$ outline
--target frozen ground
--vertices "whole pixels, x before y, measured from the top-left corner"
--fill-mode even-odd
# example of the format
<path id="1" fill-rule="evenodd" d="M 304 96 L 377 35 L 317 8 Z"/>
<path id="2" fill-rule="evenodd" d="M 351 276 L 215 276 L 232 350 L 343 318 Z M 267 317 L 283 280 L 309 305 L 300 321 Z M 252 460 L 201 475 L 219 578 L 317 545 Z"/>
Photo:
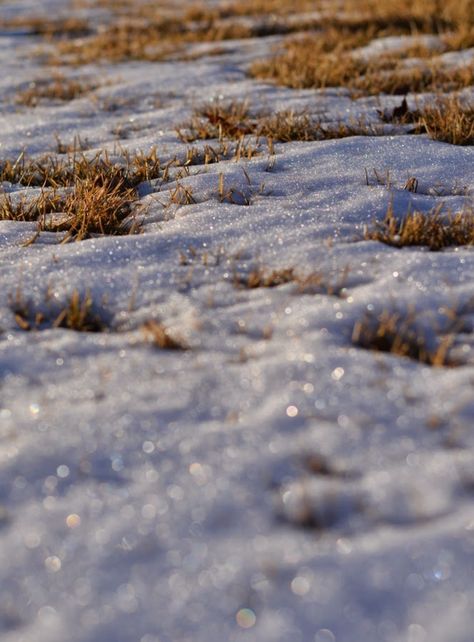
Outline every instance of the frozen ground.
<path id="1" fill-rule="evenodd" d="M 473 295 L 474 254 L 470 247 L 431 253 L 418 248 L 399 250 L 362 238 L 363 225 L 383 216 L 390 201 L 403 213 L 410 202 L 425 211 L 442 202 L 454 210 L 472 201 L 474 150 L 398 134 L 308 143 L 277 144 L 274 168 L 266 153 L 252 160 L 197 167 L 180 183 L 193 189 L 196 204 L 162 208 L 174 183 L 141 186 L 146 215 L 143 235 L 101 238 L 60 245 L 51 232 L 24 248 L 36 228 L 33 223 L 0 222 L 2 288 L 0 292 L 0 501 L 0 629 L 3 642 L 473 642 L 474 468 L 472 335 L 465 330 L 457 346 L 467 365 L 456 368 L 432 368 L 414 361 L 352 347 L 351 330 L 367 310 L 412 306 L 420 316 L 443 324 L 443 311 L 467 303 Z M 35 38 L 1 33 L 0 159 L 14 158 L 24 149 L 34 155 L 55 150 L 55 135 L 70 143 L 77 134 L 94 149 L 114 149 L 118 131 L 127 133 L 119 142 L 131 151 L 156 146 L 164 160 L 184 150 L 174 130 L 197 105 L 212 98 L 247 98 L 253 107 L 302 108 L 336 117 L 365 114 L 375 119 L 377 99 L 353 101 L 337 92 L 290 91 L 248 80 L 244 69 L 275 40 L 227 43 L 228 53 L 186 62 L 90 67 L 84 71 L 109 83 L 90 96 L 65 104 L 23 108 L 11 104 L 15 92 L 51 72 L 26 56 Z M 113 331 L 95 334 L 53 329 L 28 333 L 19 328 L 10 307 L 15 294 L 40 305 L 48 292 L 59 308 L 73 290 L 87 291 L 100 303 Z M 333 283 L 345 286 L 342 297 L 300 292 L 294 284 L 253 290 L 235 288 L 235 277 L 257 266 L 322 272 Z M 157 318 L 192 347 L 186 352 L 159 351 L 144 340 L 141 323 Z M 248 194 L 250 206 L 219 202 L 219 173 L 226 185 Z M 365 171 L 390 172 L 392 188 L 366 182 Z M 100 100 L 134 99 L 114 111 L 99 109 Z M 0 6 L 2 15 L 33 11 L 27 3 Z M 410 176 L 420 181 L 417 195 L 402 189 Z M 474 309 L 466 304 L 465 325 L 472 328 Z M 21 186 L 4 183 L 4 191 L 15 193 Z"/>

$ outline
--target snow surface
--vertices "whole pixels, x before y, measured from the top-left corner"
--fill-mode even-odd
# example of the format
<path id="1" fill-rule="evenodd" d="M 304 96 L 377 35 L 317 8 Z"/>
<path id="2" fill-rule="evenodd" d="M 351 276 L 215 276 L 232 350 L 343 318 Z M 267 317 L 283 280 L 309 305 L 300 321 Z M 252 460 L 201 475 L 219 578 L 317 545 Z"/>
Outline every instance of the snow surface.
<path id="1" fill-rule="evenodd" d="M 3 642 L 473 642 L 474 470 L 474 341 L 467 331 L 459 346 L 467 366 L 437 369 L 409 360 L 352 347 L 352 327 L 367 311 L 411 305 L 423 319 L 447 320 L 442 311 L 471 300 L 474 251 L 465 247 L 434 253 L 415 248 L 399 250 L 362 238 L 364 225 L 383 216 L 391 200 L 397 213 L 410 205 L 426 211 L 441 203 L 454 211 L 472 203 L 474 151 L 399 132 L 390 135 L 306 143 L 277 144 L 274 168 L 265 152 L 251 160 L 196 167 L 180 183 L 193 189 L 196 204 L 163 208 L 175 183 L 141 185 L 146 230 L 139 236 L 98 238 L 62 245 L 51 232 L 25 248 L 36 227 L 30 223 L 0 222 L 2 288 L 0 292 L 0 539 L 0 629 Z M 132 151 L 156 147 L 163 160 L 185 151 L 175 131 L 198 104 L 218 97 L 248 99 L 252 108 L 305 109 L 333 120 L 363 116 L 376 121 L 376 109 L 398 105 L 398 98 L 350 100 L 346 92 L 291 91 L 247 79 L 248 62 L 269 50 L 278 39 L 225 43 L 227 52 L 186 62 L 136 63 L 63 70 L 67 75 L 86 74 L 105 82 L 95 95 L 64 104 L 21 109 L 12 102 L 16 92 L 51 73 L 26 54 L 39 43 L 30 36 L 1 33 L 0 159 L 54 151 L 56 134 L 66 143 L 78 135 L 95 150 L 115 148 L 117 126 L 128 135 L 119 143 Z M 48 291 L 58 310 L 75 288 L 84 293 L 87 287 L 109 320 L 112 332 L 96 334 L 54 329 L 25 333 L 15 322 L 10 300 L 17 294 L 41 306 Z M 345 288 L 343 297 L 300 293 L 294 283 L 271 289 L 237 289 L 233 280 L 258 266 L 268 269 L 293 267 L 303 275 L 316 271 Z M 140 326 L 150 318 L 158 319 L 193 348 L 184 352 L 160 351 L 145 341 Z M 246 192 L 250 206 L 218 201 L 219 173 L 228 187 Z M 32 4 L 0 5 L 1 15 L 32 14 Z M 64 10 L 64 3 L 34 3 L 34 12 Z M 311 473 L 308 458 L 329 467 L 329 475 Z M 391 188 L 372 181 L 374 168 L 380 176 L 389 172 Z M 420 181 L 416 195 L 402 189 L 410 176 Z M 115 112 L 98 108 L 104 99 L 119 101 Z M 303 526 L 308 511 L 319 528 Z M 3 190 L 15 194 L 22 187 L 4 183 Z M 464 319 L 473 326 L 473 306 Z"/>

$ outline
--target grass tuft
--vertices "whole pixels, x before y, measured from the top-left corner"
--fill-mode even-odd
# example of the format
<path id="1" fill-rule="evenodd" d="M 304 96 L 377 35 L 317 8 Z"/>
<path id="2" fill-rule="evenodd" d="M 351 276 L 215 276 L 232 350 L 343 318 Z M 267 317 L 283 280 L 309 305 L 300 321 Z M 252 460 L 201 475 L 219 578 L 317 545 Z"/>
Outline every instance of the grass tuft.
<path id="1" fill-rule="evenodd" d="M 287 42 L 284 52 L 269 59 L 256 61 L 250 68 L 249 72 L 252 77 L 273 81 L 278 84 L 298 89 L 323 89 L 331 87 L 348 88 L 354 96 L 386 94 L 395 95 L 424 92 L 455 91 L 471 86 L 474 82 L 474 63 L 454 68 L 447 66 L 436 60 L 421 60 L 415 65 L 407 64 L 402 53 L 383 56 L 377 59 L 367 59 L 354 56 L 351 52 L 353 41 L 334 43 L 334 48 L 327 52 L 324 44 L 318 44 L 318 36 L 308 36 Z"/>
<path id="2" fill-rule="evenodd" d="M 170 350 L 188 350 L 189 347 L 181 338 L 173 337 L 164 325 L 154 320 L 149 320 L 142 325 L 142 330 L 147 340 L 151 342 L 155 346 L 161 349 Z"/>
<path id="3" fill-rule="evenodd" d="M 402 357 L 407 357 L 422 363 L 436 367 L 457 365 L 449 359 L 449 350 L 455 339 L 454 333 L 449 333 L 438 339 L 432 345 L 427 341 L 426 336 L 417 325 L 414 313 L 404 313 L 397 311 L 384 310 L 379 315 L 367 314 L 359 321 L 355 323 L 352 334 L 352 343 L 356 346 L 379 352 L 383 352 Z"/>
<path id="4" fill-rule="evenodd" d="M 348 124 L 343 122 L 325 123 L 310 116 L 307 112 L 288 109 L 269 114 L 261 112 L 252 115 L 247 102 L 232 101 L 227 103 L 221 102 L 212 102 L 195 110 L 189 122 L 182 125 L 176 131 L 183 142 L 192 142 L 199 140 L 218 139 L 221 144 L 229 140 L 239 140 L 239 145 L 235 152 L 236 158 L 243 157 L 252 158 L 260 139 L 266 140 L 270 149 L 274 141 L 285 142 L 323 140 L 359 135 L 377 135 L 377 129 L 361 121 Z M 245 137 L 253 136 L 257 142 L 254 146 Z"/>
<path id="5" fill-rule="evenodd" d="M 274 270 L 267 272 L 262 268 L 253 269 L 248 275 L 243 276 L 235 275 L 234 281 L 234 285 L 239 288 L 253 289 L 260 288 L 271 288 L 275 287 L 296 281 L 297 277 L 293 268 L 286 268 Z"/>
<path id="6" fill-rule="evenodd" d="M 87 21 L 76 17 L 58 18 L 42 17 L 21 16 L 6 20 L 0 20 L 0 28 L 3 30 L 27 30 L 30 34 L 41 36 L 49 40 L 73 38 L 81 38 L 90 35 L 91 29 Z"/>
<path id="7" fill-rule="evenodd" d="M 97 84 L 79 80 L 68 79 L 57 73 L 53 78 L 46 80 L 40 80 L 32 82 L 26 89 L 18 93 L 15 100 L 17 104 L 31 107 L 35 107 L 45 101 L 53 101 L 68 102 L 84 95 L 97 88 Z"/>
<path id="8" fill-rule="evenodd" d="M 438 98 L 433 105 L 426 105 L 420 112 L 420 121 L 424 129 L 432 139 L 441 141 L 456 145 L 474 145 L 474 107 L 464 105 L 458 96 L 452 96 L 450 97 Z"/>
<path id="9" fill-rule="evenodd" d="M 74 290 L 64 306 L 59 312 L 52 309 L 47 299 L 44 306 L 34 306 L 30 301 L 25 301 L 19 288 L 14 297 L 10 297 L 10 306 L 14 314 L 16 323 L 24 331 L 43 330 L 50 328 L 63 328 L 79 332 L 103 332 L 107 330 L 107 325 L 97 312 L 89 290 L 82 295 L 78 290 Z"/>
<path id="10" fill-rule="evenodd" d="M 388 114 L 379 110 L 379 116 L 386 122 L 401 124 L 413 124 L 414 126 L 411 133 L 426 133 L 433 139 L 456 145 L 474 145 L 474 107 L 469 104 L 458 95 L 438 95 L 433 102 L 427 102 L 420 109 L 410 110 L 406 98 Z"/>
<path id="11" fill-rule="evenodd" d="M 433 251 L 438 251 L 450 246 L 474 245 L 474 212 L 466 211 L 453 214 L 442 214 L 439 208 L 426 212 L 413 211 L 400 218 L 395 217 L 392 204 L 390 205 L 383 221 L 375 223 L 372 228 L 365 228 L 364 235 L 365 240 L 375 240 L 399 248 L 410 246 L 424 246 Z"/>

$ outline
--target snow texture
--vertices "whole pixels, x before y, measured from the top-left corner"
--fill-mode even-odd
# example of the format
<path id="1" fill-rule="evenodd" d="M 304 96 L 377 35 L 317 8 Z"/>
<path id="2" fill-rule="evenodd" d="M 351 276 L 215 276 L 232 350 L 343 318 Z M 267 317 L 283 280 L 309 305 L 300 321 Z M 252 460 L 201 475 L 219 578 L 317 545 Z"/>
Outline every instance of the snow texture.
<path id="1" fill-rule="evenodd" d="M 275 144 L 275 166 L 266 152 L 252 159 L 195 167 L 179 183 L 191 189 L 196 203 L 163 207 L 176 183 L 151 182 L 140 187 L 144 234 L 60 244 L 52 232 L 25 246 L 36 230 L 35 223 L 0 221 L 0 378 L 0 632 L 6 642 L 473 642 L 474 468 L 473 272 L 474 254 L 469 246 L 432 253 L 419 248 L 396 249 L 363 238 L 364 226 L 382 217 L 391 201 L 396 213 L 441 205 L 454 211 L 472 203 L 474 151 L 400 131 L 384 136 L 356 136 L 340 140 Z M 132 152 L 155 147 L 164 161 L 186 150 L 175 131 L 201 103 L 214 99 L 247 99 L 252 109 L 303 109 L 335 119 L 361 116 L 377 121 L 377 108 L 398 105 L 399 98 L 351 100 L 346 91 L 293 91 L 248 79 L 248 63 L 271 49 L 277 38 L 225 43 L 226 52 L 185 61 L 88 66 L 85 70 L 64 69 L 62 73 L 102 79 L 95 96 L 30 108 L 13 105 L 14 93 L 51 73 L 28 55 L 39 41 L 21 31 L 0 33 L 1 71 L 0 159 L 14 159 L 23 151 L 38 156 L 56 149 L 55 135 L 68 144 L 78 135 L 89 143 L 91 153 L 121 145 Z M 353 346 L 352 327 L 369 311 L 412 308 L 426 328 L 446 322 L 445 310 L 464 305 L 464 328 L 456 346 L 466 366 L 438 369 L 416 361 Z M 25 333 L 16 322 L 11 301 L 18 295 L 35 306 L 60 310 L 75 289 L 92 297 L 111 331 L 87 334 L 54 327 Z M 235 287 L 235 281 L 259 266 L 266 271 L 293 267 L 301 275 L 319 272 L 343 293 L 301 292 L 296 284 L 253 290 Z M 140 327 L 148 319 L 157 319 L 192 348 L 186 351 L 163 351 L 148 343 Z M 1 4 L 2 17 L 64 11 L 62 2 Z M 218 196 L 219 174 L 228 188 L 245 195 L 241 202 L 221 202 Z M 418 179 L 417 194 L 402 189 L 411 176 Z M 4 182 L 3 191 L 14 195 L 25 188 Z M 390 187 L 375 181 L 374 168 L 379 176 L 390 174 Z M 98 108 L 105 100 L 118 103 L 115 110 Z M 378 48 L 398 46 L 392 39 Z"/>

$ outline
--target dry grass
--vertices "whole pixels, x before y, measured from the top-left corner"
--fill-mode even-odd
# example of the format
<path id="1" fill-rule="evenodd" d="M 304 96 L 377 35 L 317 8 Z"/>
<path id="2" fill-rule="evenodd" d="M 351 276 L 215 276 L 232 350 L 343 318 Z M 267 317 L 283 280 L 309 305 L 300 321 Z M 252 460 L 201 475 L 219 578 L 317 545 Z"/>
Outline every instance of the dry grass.
<path id="1" fill-rule="evenodd" d="M 38 220 L 39 230 L 62 231 L 66 233 L 64 240 L 82 240 L 93 235 L 111 235 L 136 233 L 140 226 L 133 217 L 133 204 L 137 197 L 136 188 L 141 182 L 164 176 L 167 167 L 162 167 L 156 152 L 153 148 L 148 154 L 141 153 L 133 154 L 122 152 L 118 162 L 113 162 L 105 152 L 89 158 L 80 153 L 61 158 L 49 156 L 37 160 L 28 158 L 23 154 L 14 162 L 8 161 L 0 165 L 0 179 L 25 186 L 41 186 L 44 190 L 41 195 L 30 200 L 22 199 L 14 201 L 6 194 L 0 202 L 0 217 L 4 219 L 24 221 Z"/>
<path id="2" fill-rule="evenodd" d="M 384 0 L 344 0 L 332 3 L 313 0 L 263 0 L 219 3 L 213 6 L 200 2 L 180 10 L 162 3 L 96 0 L 95 5 L 106 6 L 111 15 L 111 22 L 90 33 L 86 24 L 57 20 L 55 27 L 49 27 L 44 19 L 29 21 L 36 32 L 47 36 L 52 32 L 55 38 L 62 35 L 68 36 L 56 44 L 56 54 L 50 58 L 50 62 L 64 62 L 74 64 L 86 64 L 99 61 L 118 62 L 128 60 L 142 60 L 155 61 L 180 52 L 190 43 L 259 37 L 320 29 L 322 34 L 313 39 L 311 52 L 348 51 L 354 47 L 366 44 L 376 36 L 422 33 L 437 33 L 442 35 L 447 48 L 461 48 L 469 46 L 474 42 L 474 21 L 471 3 L 467 0 L 447 0 L 442 3 L 438 0 L 394 0 L 389 3 Z M 310 55 L 305 62 L 310 64 Z"/>
<path id="3" fill-rule="evenodd" d="M 170 207 L 174 205 L 180 206 L 185 205 L 195 204 L 197 202 L 193 196 L 191 187 L 187 187 L 177 181 L 176 187 L 170 190 L 168 200 L 164 207 Z"/>
<path id="4" fill-rule="evenodd" d="M 0 220 L 13 220 L 25 222 L 43 220 L 47 214 L 61 211 L 63 206 L 64 199 L 59 195 L 50 190 L 48 191 L 42 191 L 40 195 L 29 199 L 23 197 L 14 201 L 9 193 L 2 196 L 0 202 Z"/>
<path id="5" fill-rule="evenodd" d="M 457 145 L 474 145 L 474 107 L 461 99 L 457 94 L 448 96 L 439 95 L 430 103 L 426 103 L 420 108 L 410 110 L 406 98 L 389 113 L 379 112 L 380 117 L 386 122 L 404 124 L 414 124 L 411 133 L 426 133 L 433 139 Z"/>
<path id="6" fill-rule="evenodd" d="M 463 104 L 457 95 L 449 97 L 438 98 L 433 105 L 426 105 L 419 113 L 419 117 L 421 125 L 431 138 L 456 145 L 474 145 L 474 107 Z"/>
<path id="7" fill-rule="evenodd" d="M 258 61 L 251 66 L 250 73 L 254 77 L 272 80 L 280 84 L 295 88 L 348 87 L 355 95 L 384 93 L 399 94 L 411 92 L 446 90 L 453 91 L 473 84 L 474 70 L 472 66 L 465 69 L 448 69 L 433 58 L 437 52 L 416 42 L 405 50 L 375 59 L 368 60 L 352 55 L 355 48 L 366 45 L 375 38 L 390 35 L 404 35 L 439 34 L 441 38 L 441 48 L 445 50 L 460 49 L 474 45 L 474 10 L 471 2 L 450 0 L 441 3 L 437 0 L 396 0 L 390 3 L 379 0 L 347 0 L 339 4 L 338 13 L 325 12 L 321 19 L 319 32 L 287 41 L 283 51 L 265 60 Z M 426 58 L 417 65 L 406 66 L 404 58 Z"/>
<path id="8" fill-rule="evenodd" d="M 357 135 L 366 136 L 381 135 L 373 125 L 366 123 L 363 119 L 356 121 L 355 119 L 348 123 L 340 121 L 325 123 L 312 117 L 305 111 L 296 111 L 289 109 L 267 116 L 262 116 L 258 122 L 256 135 L 265 137 L 270 140 L 283 142 L 339 139 Z"/>
<path id="9" fill-rule="evenodd" d="M 89 290 L 82 295 L 78 290 L 74 290 L 62 309 L 53 309 L 47 295 L 44 306 L 36 306 L 24 299 L 19 287 L 14 296 L 10 296 L 10 306 L 15 317 L 15 321 L 21 329 L 26 331 L 37 330 L 42 330 L 50 328 L 63 328 L 80 332 L 103 332 L 107 330 L 107 326 L 97 311 Z"/>
<path id="10" fill-rule="evenodd" d="M 252 289 L 261 288 L 271 288 L 297 281 L 297 277 L 294 268 L 286 268 L 270 271 L 266 271 L 262 268 L 257 268 L 244 276 L 234 275 L 234 283 L 235 287 L 240 288 Z"/>
<path id="11" fill-rule="evenodd" d="M 377 222 L 370 228 L 365 228 L 364 235 L 365 240 L 376 240 L 398 248 L 410 246 L 424 246 L 433 251 L 438 251 L 446 247 L 468 245 L 474 245 L 474 212 L 466 211 L 455 214 L 442 214 L 438 208 L 427 212 L 420 212 L 416 211 L 410 212 L 401 218 L 396 217 L 391 206 L 390 206 L 382 222 Z"/>
<path id="12" fill-rule="evenodd" d="M 56 146 L 56 154 L 65 154 L 74 156 L 79 153 L 85 151 L 90 148 L 90 142 L 86 139 L 82 139 L 79 135 L 75 135 L 71 143 L 66 143 L 60 138 L 58 134 L 55 134 Z"/>
<path id="13" fill-rule="evenodd" d="M 332 279 L 321 272 L 314 271 L 304 275 L 299 273 L 294 267 L 268 270 L 260 266 L 245 275 L 234 273 L 234 286 L 240 289 L 272 288 L 291 283 L 295 284 L 296 288 L 293 293 L 301 295 L 319 294 L 344 297 L 344 291 L 348 273 L 347 269 L 336 279 Z"/>
<path id="14" fill-rule="evenodd" d="M 250 113 L 248 103 L 244 101 L 234 101 L 228 102 L 214 101 L 206 104 L 196 109 L 193 114 L 190 121 L 177 128 L 178 135 L 183 142 L 193 142 L 197 140 L 217 139 L 221 141 L 227 139 L 235 140 L 254 133 L 255 125 Z"/>
<path id="15" fill-rule="evenodd" d="M 124 187 L 124 183 L 97 177 L 76 181 L 72 190 L 64 194 L 45 192 L 33 199 L 24 198 L 14 203 L 8 194 L 0 200 L 0 220 L 37 221 L 39 231 L 66 232 L 63 241 L 74 240 L 80 241 L 95 235 L 117 235 L 137 232 L 138 225 L 126 221 L 132 213 L 132 204 L 135 199 L 135 190 Z"/>
<path id="16" fill-rule="evenodd" d="M 134 10 L 116 17 L 111 24 L 87 37 L 73 40 L 64 40 L 57 43 L 57 54 L 49 62 L 63 62 L 73 64 L 86 64 L 99 61 L 118 62 L 134 60 L 159 61 L 173 53 L 180 53 L 189 43 L 204 42 L 217 42 L 228 40 L 267 36 L 277 34 L 285 34 L 314 27 L 316 22 L 312 19 L 302 17 L 301 21 L 280 20 L 263 15 L 259 20 L 248 21 L 239 19 L 237 14 L 222 16 L 218 10 L 206 9 L 186 13 L 182 16 L 161 13 L 150 5 L 150 10 Z"/>
<path id="17" fill-rule="evenodd" d="M 16 96 L 15 101 L 18 104 L 30 107 L 35 107 L 39 104 L 46 101 L 65 102 L 71 101 L 88 93 L 97 88 L 98 85 L 87 81 L 68 79 L 59 74 L 55 74 L 51 79 L 35 81 L 29 84 L 28 88 L 19 92 Z"/>
<path id="18" fill-rule="evenodd" d="M 151 342 L 157 348 L 169 350 L 187 350 L 190 348 L 181 338 L 173 337 L 164 325 L 154 320 L 149 320 L 142 326 L 142 330 L 147 340 Z"/>
<path id="19" fill-rule="evenodd" d="M 112 24 L 84 39 L 77 39 L 59 42 L 56 47 L 56 53 L 47 60 L 52 64 L 59 63 L 82 65 L 93 63 L 99 61 L 115 63 L 132 60 L 159 61 L 177 49 L 176 39 L 181 30 L 179 21 L 162 20 L 151 24 L 131 24 L 127 22 Z"/>
<path id="20" fill-rule="evenodd" d="M 59 327 L 71 330 L 85 332 L 101 332 L 105 330 L 105 326 L 102 320 L 94 311 L 94 303 L 88 290 L 82 297 L 78 290 L 74 290 L 67 304 L 64 308 L 54 320 L 53 327 Z"/>
<path id="21" fill-rule="evenodd" d="M 185 14 L 185 19 L 204 21 L 210 18 L 217 19 L 222 19 L 243 16 L 256 16 L 269 13 L 281 16 L 308 11 L 314 11 L 323 3 L 313 0 L 242 0 L 239 2 L 226 2 L 211 8 L 206 4 L 197 2 L 188 9 Z"/>
<path id="22" fill-rule="evenodd" d="M 65 156 L 47 155 L 37 159 L 28 157 L 23 151 L 14 161 L 10 160 L 0 161 L 0 181 L 5 181 L 26 186 L 49 187 L 55 188 L 73 186 L 77 180 L 95 180 L 99 183 L 121 184 L 124 189 L 134 188 L 144 181 L 162 177 L 168 165 L 162 165 L 154 147 L 148 153 L 138 152 L 132 154 L 125 150 L 120 150 L 115 161 L 110 156 L 107 152 L 98 152 L 92 157 L 76 151 L 73 144 L 73 153 L 69 153 Z"/>
<path id="23" fill-rule="evenodd" d="M 211 102 L 196 109 L 188 122 L 177 128 L 178 137 L 184 142 L 192 142 L 199 140 L 217 139 L 221 143 L 230 140 L 239 140 L 239 146 L 236 151 L 236 156 L 251 158 L 254 154 L 249 152 L 259 144 L 252 145 L 247 137 L 253 136 L 255 140 L 265 139 L 270 147 L 273 141 L 285 142 L 296 141 L 308 141 L 340 138 L 356 135 L 377 135 L 377 130 L 363 122 L 354 122 L 350 124 L 341 122 L 325 123 L 312 117 L 305 111 L 297 111 L 290 109 L 279 111 L 272 114 L 260 113 L 251 113 L 248 103 L 239 101 L 223 102 Z"/>
<path id="24" fill-rule="evenodd" d="M 377 315 L 366 314 L 360 321 L 355 322 L 352 334 L 352 343 L 359 347 L 379 352 L 383 352 L 402 357 L 408 357 L 419 362 L 436 367 L 458 365 L 449 358 L 449 351 L 455 339 L 455 324 L 451 325 L 453 332 L 449 332 L 441 337 L 437 336 L 435 341 L 428 341 L 425 334 L 416 322 L 416 318 L 414 312 L 402 312 L 390 310 L 385 310 Z M 436 328 L 431 328 L 430 334 L 437 335 Z"/>
<path id="25" fill-rule="evenodd" d="M 66 239 L 82 240 L 93 235 L 112 235 L 133 233 L 137 231 L 137 226 L 126 222 L 132 211 L 132 203 L 135 199 L 135 190 L 125 187 L 125 181 L 108 180 L 96 179 L 87 179 L 76 183 L 73 194 L 67 197 L 64 209 L 65 217 L 63 222 L 55 223 L 48 225 L 55 231 L 66 231 Z"/>
<path id="26" fill-rule="evenodd" d="M 180 163 L 184 168 L 195 165 L 205 165 L 217 163 L 221 161 L 230 160 L 240 161 L 241 159 L 245 159 L 249 160 L 262 153 L 262 146 L 259 140 L 242 137 L 236 142 L 221 140 L 215 145 L 205 145 L 202 147 L 191 146 L 187 148 L 185 156 Z M 180 134 L 184 136 L 183 142 L 187 142 L 188 133 L 180 130 Z M 266 141 L 269 153 L 272 153 L 272 149 L 271 141 Z"/>
<path id="27" fill-rule="evenodd" d="M 442 3 L 437 0 L 393 0 L 389 4 L 383 0 L 341 0 L 336 3 L 329 3 L 322 0 L 243 0 L 218 3 L 214 7 L 204 2 L 197 2 L 186 8 L 182 16 L 183 21 L 198 23 L 242 17 L 263 16 L 269 14 L 276 16 L 285 16 L 308 12 L 320 11 L 321 21 L 337 21 L 355 25 L 369 21 L 382 26 L 387 25 L 393 27 L 401 25 L 407 28 L 423 28 L 430 31 L 474 24 L 474 14 L 469 0 L 446 0 Z M 112 8 L 118 7 L 123 15 L 129 15 L 133 11 L 141 16 L 154 19 L 165 12 L 153 3 L 138 3 L 127 0 L 120 2 L 109 0 L 96 0 L 95 4 Z"/>
<path id="28" fill-rule="evenodd" d="M 26 30 L 33 35 L 41 36 L 50 40 L 54 39 L 81 38 L 91 34 L 91 29 L 87 21 L 76 17 L 59 18 L 55 18 L 36 16 L 20 16 L 7 20 L 0 20 L 0 29 L 5 30 Z"/>
<path id="29" fill-rule="evenodd" d="M 391 55 L 369 60 L 355 57 L 351 54 L 352 42 L 336 41 L 335 48 L 327 52 L 325 42 L 318 44 L 318 36 L 307 36 L 287 43 L 284 52 L 272 58 L 255 62 L 250 69 L 250 73 L 253 77 L 269 80 L 293 88 L 310 88 L 323 89 L 331 87 L 341 87 L 348 88 L 354 96 L 386 94 L 401 94 L 425 92 L 456 91 L 474 84 L 474 64 L 456 68 L 449 67 L 436 60 L 424 60 L 415 65 L 408 65 L 400 55 Z"/>

